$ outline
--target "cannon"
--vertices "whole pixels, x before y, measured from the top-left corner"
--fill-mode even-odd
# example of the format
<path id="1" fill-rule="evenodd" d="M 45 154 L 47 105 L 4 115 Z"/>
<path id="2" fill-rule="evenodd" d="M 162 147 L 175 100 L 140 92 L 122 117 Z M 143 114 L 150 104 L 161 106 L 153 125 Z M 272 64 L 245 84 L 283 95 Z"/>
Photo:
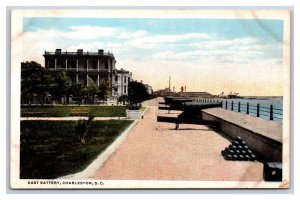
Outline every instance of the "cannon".
<path id="1" fill-rule="evenodd" d="M 157 122 L 162 122 L 175 123 L 176 125 L 175 129 L 178 129 L 180 124 L 191 124 L 204 125 L 213 126 L 217 126 L 220 124 L 216 121 L 212 120 L 203 120 L 202 117 L 202 110 L 205 109 L 210 108 L 221 107 L 222 103 L 221 102 L 215 103 L 192 102 L 184 102 L 182 108 L 183 106 L 183 112 L 176 117 L 157 116 Z"/>
<path id="2" fill-rule="evenodd" d="M 190 99 L 186 97 L 169 96 L 165 96 L 167 97 L 164 97 L 164 102 L 159 102 L 159 104 L 170 105 L 173 100 L 178 99 Z"/>
<path id="3" fill-rule="evenodd" d="M 173 98 L 166 101 L 169 102 L 164 104 L 169 106 L 163 106 L 165 107 L 159 106 L 160 111 L 161 110 L 181 110 L 182 112 L 183 108 L 183 103 L 187 102 L 191 102 L 194 100 L 187 98 Z"/>

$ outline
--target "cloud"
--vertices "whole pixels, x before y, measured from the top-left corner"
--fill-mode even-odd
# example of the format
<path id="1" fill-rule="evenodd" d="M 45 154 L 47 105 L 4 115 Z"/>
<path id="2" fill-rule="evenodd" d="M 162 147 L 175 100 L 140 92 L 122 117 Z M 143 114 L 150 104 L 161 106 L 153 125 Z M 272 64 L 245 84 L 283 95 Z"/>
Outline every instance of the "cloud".
<path id="1" fill-rule="evenodd" d="M 158 46 L 157 45 L 168 43 L 173 43 L 182 42 L 188 40 L 194 39 L 201 40 L 206 40 L 210 38 L 211 37 L 207 34 L 203 33 L 188 33 L 187 34 L 183 34 L 163 35 L 151 35 L 143 37 L 133 39 L 126 42 L 126 45 L 130 45 L 132 47 L 144 49 L 154 48 Z"/>
<path id="2" fill-rule="evenodd" d="M 143 30 L 139 30 L 139 31 L 130 32 L 122 31 L 119 33 L 118 38 L 123 39 L 128 39 L 133 38 L 140 37 L 144 36 L 148 34 L 148 32 Z"/>
<path id="3" fill-rule="evenodd" d="M 85 40 L 89 39 L 93 39 L 101 37 L 109 37 L 117 35 L 117 34 L 120 30 L 117 28 L 108 27 L 92 26 L 72 26 L 70 27 L 71 31 L 69 32 L 61 32 L 60 34 L 67 38 L 74 39 L 81 39 Z"/>
<path id="4" fill-rule="evenodd" d="M 277 57 L 281 54 L 282 48 L 282 44 L 280 43 L 266 44 L 256 38 L 247 37 L 243 38 L 239 38 L 230 40 L 228 39 L 221 39 L 213 40 L 211 39 L 195 43 L 186 44 L 191 48 L 189 50 L 187 47 L 185 51 L 176 49 L 168 50 L 155 53 L 151 56 L 153 59 L 162 60 L 176 60 L 180 61 L 185 60 L 204 61 L 209 61 L 219 63 L 248 63 L 254 60 L 258 61 L 262 61 L 270 59 Z"/>

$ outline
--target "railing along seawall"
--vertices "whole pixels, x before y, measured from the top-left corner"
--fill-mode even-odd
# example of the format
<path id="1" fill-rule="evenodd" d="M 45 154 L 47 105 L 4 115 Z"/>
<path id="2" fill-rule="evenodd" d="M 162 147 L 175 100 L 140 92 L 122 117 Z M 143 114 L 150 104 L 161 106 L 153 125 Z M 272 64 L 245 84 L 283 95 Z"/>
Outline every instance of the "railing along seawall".
<path id="1" fill-rule="evenodd" d="M 275 108 L 273 104 L 271 104 L 268 106 L 264 105 L 263 107 L 260 103 L 253 104 L 255 103 L 244 102 L 240 102 L 242 101 L 235 102 L 232 100 L 209 99 L 208 99 L 196 99 L 197 102 L 204 102 L 209 103 L 218 102 L 222 102 L 222 108 L 228 110 L 234 111 L 246 114 L 253 116 L 260 117 L 264 119 L 267 119 L 272 120 L 278 122 L 282 122 L 283 118 L 283 109 L 279 108 Z"/>

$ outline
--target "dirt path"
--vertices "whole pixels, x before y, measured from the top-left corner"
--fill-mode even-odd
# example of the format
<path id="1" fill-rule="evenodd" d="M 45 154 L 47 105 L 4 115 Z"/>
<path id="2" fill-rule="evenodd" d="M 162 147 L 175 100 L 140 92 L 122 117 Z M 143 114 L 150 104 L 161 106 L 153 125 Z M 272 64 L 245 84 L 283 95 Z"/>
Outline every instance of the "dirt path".
<path id="1" fill-rule="evenodd" d="M 142 120 L 132 129 L 127 138 L 118 149 L 95 174 L 94 179 L 109 180 L 174 180 L 225 181 L 263 181 L 262 173 L 263 167 L 261 163 L 257 162 L 237 162 L 224 160 L 220 152 L 230 144 L 227 140 L 205 126 L 193 125 L 181 125 L 179 130 L 174 130 L 174 124 L 156 122 L 156 116 L 160 113 L 165 113 L 168 111 L 161 111 L 157 109 L 157 100 L 153 100 L 147 103 L 147 105 L 152 105 Z"/>

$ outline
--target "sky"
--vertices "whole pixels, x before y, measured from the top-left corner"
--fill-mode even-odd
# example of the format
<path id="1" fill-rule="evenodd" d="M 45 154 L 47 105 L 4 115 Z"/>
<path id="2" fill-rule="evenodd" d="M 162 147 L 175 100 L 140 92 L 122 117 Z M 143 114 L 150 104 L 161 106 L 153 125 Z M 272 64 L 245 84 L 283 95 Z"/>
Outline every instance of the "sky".
<path id="1" fill-rule="evenodd" d="M 254 95 L 261 96 L 283 96 L 283 20 L 235 19 L 163 18 L 165 19 L 152 18 L 47 18 L 24 18 L 22 41 L 23 46 L 22 61 L 34 60 L 44 65 L 43 51 L 55 51 L 55 49 L 62 49 L 62 51 L 76 51 L 80 49 L 91 52 L 100 49 L 113 53 L 117 61 L 116 65 L 118 69 L 123 68 L 132 72 L 134 80 L 140 80 L 152 86 L 154 90 L 162 89 L 168 87 L 169 76 L 171 76 L 171 90 L 175 86 L 175 91 L 179 91 L 181 86 L 186 86 L 187 91 L 208 92 L 214 94 L 236 92 L 246 96 Z"/>

